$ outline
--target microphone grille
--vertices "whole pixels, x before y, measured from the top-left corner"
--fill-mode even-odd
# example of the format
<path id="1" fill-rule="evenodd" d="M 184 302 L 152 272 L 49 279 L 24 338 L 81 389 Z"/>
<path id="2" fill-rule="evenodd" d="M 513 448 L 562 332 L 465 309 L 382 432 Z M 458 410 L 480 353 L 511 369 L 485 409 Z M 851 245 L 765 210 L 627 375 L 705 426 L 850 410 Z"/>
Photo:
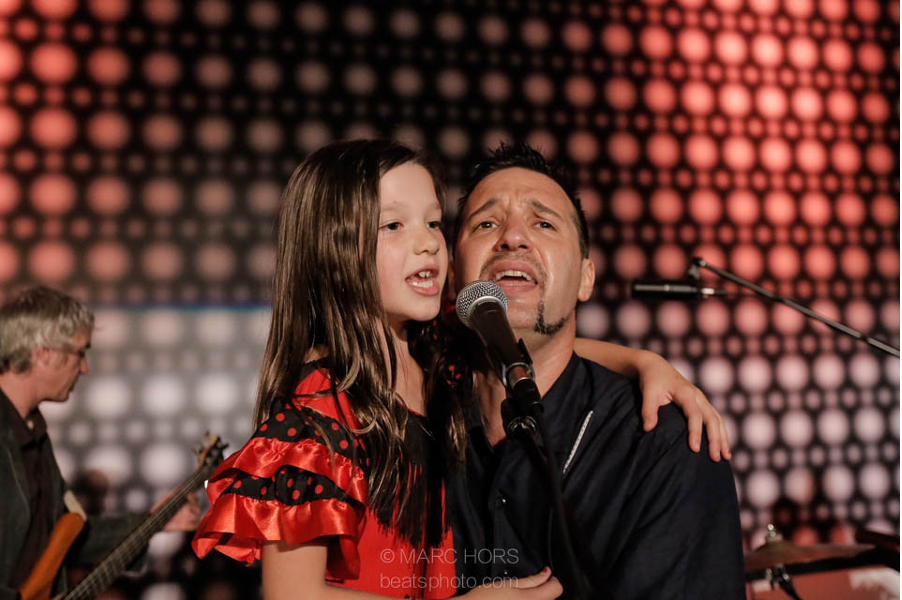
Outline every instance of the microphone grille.
<path id="1" fill-rule="evenodd" d="M 458 295 L 456 301 L 456 311 L 460 320 L 465 326 L 470 327 L 470 318 L 477 305 L 485 301 L 493 301 L 501 304 L 506 312 L 508 305 L 507 298 L 502 288 L 495 282 L 482 280 L 478 280 L 469 284 L 462 289 Z"/>

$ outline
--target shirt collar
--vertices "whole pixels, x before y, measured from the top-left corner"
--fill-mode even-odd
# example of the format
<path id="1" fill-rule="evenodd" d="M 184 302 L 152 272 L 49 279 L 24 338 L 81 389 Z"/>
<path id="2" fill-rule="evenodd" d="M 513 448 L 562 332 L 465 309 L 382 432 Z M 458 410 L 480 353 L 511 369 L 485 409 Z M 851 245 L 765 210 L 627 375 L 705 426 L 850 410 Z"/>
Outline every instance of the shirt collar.
<path id="1" fill-rule="evenodd" d="M 581 359 L 573 352 L 565 369 L 543 397 L 543 412 L 554 450 L 559 454 L 568 451 L 575 437 L 577 428 L 581 426 L 587 404 L 590 400 L 583 389 L 587 374 Z M 465 424 L 469 435 L 478 434 L 485 438 L 484 426 L 478 404 L 472 396 L 472 387 L 469 397 L 473 400 L 465 412 Z M 540 437 L 539 446 L 545 446 Z"/>
<path id="2" fill-rule="evenodd" d="M 39 442 L 47 433 L 47 427 L 46 422 L 37 407 L 23 419 L 9 398 L 0 389 L 0 409 L 6 422 L 10 423 L 13 439 L 19 446 L 24 448 L 30 444 Z"/>

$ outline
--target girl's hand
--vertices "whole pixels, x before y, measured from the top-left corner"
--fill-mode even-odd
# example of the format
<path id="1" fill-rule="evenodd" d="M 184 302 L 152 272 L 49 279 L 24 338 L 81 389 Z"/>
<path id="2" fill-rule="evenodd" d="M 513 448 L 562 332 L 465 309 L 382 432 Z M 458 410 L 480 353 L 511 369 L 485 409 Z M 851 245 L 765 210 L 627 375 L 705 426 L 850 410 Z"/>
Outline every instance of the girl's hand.
<path id="1" fill-rule="evenodd" d="M 644 352 L 637 365 L 639 384 L 643 394 L 642 417 L 645 431 L 649 431 L 657 425 L 657 413 L 661 406 L 674 402 L 682 409 L 688 421 L 690 448 L 696 452 L 700 451 L 703 427 L 708 432 L 709 454 L 712 460 L 719 461 L 722 456 L 727 459 L 731 459 L 731 450 L 724 420 L 700 390 L 686 379 L 662 357 L 654 353 Z"/>
<path id="2" fill-rule="evenodd" d="M 469 600 L 551 600 L 559 597 L 562 593 L 563 589 L 559 581 L 551 575 L 550 567 L 545 567 L 539 572 L 529 577 L 506 579 L 488 583 L 472 590 L 463 596 Z"/>

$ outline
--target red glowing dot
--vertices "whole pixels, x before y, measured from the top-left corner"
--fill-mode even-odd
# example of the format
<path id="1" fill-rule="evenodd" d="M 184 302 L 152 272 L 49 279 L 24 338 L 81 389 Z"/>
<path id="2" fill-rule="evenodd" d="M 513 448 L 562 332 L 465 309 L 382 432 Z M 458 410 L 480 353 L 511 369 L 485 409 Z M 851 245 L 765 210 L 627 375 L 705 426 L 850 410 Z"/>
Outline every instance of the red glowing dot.
<path id="1" fill-rule="evenodd" d="M 38 279 L 59 282 L 69 277 L 75 268 L 75 255 L 70 245 L 59 242 L 52 241 L 50 242 L 41 242 L 32 249 L 28 261 L 30 272 Z"/>
<path id="2" fill-rule="evenodd" d="M 767 16 L 775 14 L 779 8 L 779 4 L 778 0 L 749 0 L 749 8 L 757 14 Z"/>
<path id="3" fill-rule="evenodd" d="M 599 151 L 597 139 L 595 135 L 584 131 L 577 131 L 569 136 L 567 142 L 567 149 L 569 156 L 579 163 L 591 163 L 597 158 Z"/>
<path id="4" fill-rule="evenodd" d="M 753 58 L 755 62 L 764 67 L 773 68 L 781 65 L 783 61 L 783 46 L 776 36 L 769 34 L 759 34 L 753 37 L 751 48 Z"/>
<path id="5" fill-rule="evenodd" d="M 75 139 L 77 128 L 75 119 L 69 112 L 55 108 L 47 108 L 37 112 L 32 119 L 31 126 L 31 135 L 34 140 L 43 147 L 57 149 L 70 145 Z"/>
<path id="6" fill-rule="evenodd" d="M 104 85 L 114 86 L 124 81 L 128 75 L 130 68 L 129 61 L 125 53 L 118 49 L 112 48 L 101 48 L 91 53 L 88 58 L 87 63 L 87 69 L 92 79 Z"/>
<path id="7" fill-rule="evenodd" d="M 715 101 L 713 89 L 707 84 L 701 81 L 691 81 L 682 86 L 680 97 L 683 105 L 690 114 L 702 116 L 710 113 L 714 107 Z"/>
<path id="8" fill-rule="evenodd" d="M 834 274 L 836 267 L 836 257 L 834 251 L 822 245 L 818 245 L 807 248 L 804 258 L 805 271 L 812 277 L 816 279 L 829 280 Z"/>
<path id="9" fill-rule="evenodd" d="M 829 199 L 823 194 L 819 192 L 809 192 L 802 196 L 800 203 L 800 210 L 801 218 L 808 224 L 812 226 L 823 226 L 829 222 L 832 212 Z"/>
<path id="10" fill-rule="evenodd" d="M 804 171 L 808 173 L 820 173 L 826 168 L 827 156 L 826 150 L 821 142 L 811 139 L 807 139 L 798 143 L 795 154 L 796 160 L 796 164 Z"/>
<path id="11" fill-rule="evenodd" d="M 605 85 L 605 96 L 609 104 L 614 108 L 618 110 L 626 110 L 631 108 L 635 105 L 636 99 L 636 90 L 634 85 L 631 80 L 621 77 L 613 78 Z"/>
<path id="12" fill-rule="evenodd" d="M 721 87 L 719 91 L 719 102 L 722 110 L 727 116 L 734 117 L 744 117 L 751 109 L 751 95 L 747 87 L 740 84 L 731 83 Z"/>
<path id="13" fill-rule="evenodd" d="M 748 51 L 746 41 L 740 33 L 733 31 L 721 31 L 715 38 L 714 46 L 716 55 L 720 60 L 728 65 L 738 65 L 744 62 L 746 59 Z"/>
<path id="14" fill-rule="evenodd" d="M 789 167 L 792 161 L 792 151 L 788 143 L 781 138 L 768 138 L 761 143 L 759 150 L 761 163 L 767 171 L 778 172 L 785 172 Z"/>
<path id="15" fill-rule="evenodd" d="M 856 246 L 851 246 L 844 249 L 840 256 L 840 263 L 842 271 L 849 277 L 853 279 L 860 279 L 866 276 L 869 270 L 869 257 L 867 253 L 863 248 Z"/>
<path id="16" fill-rule="evenodd" d="M 899 217 L 899 201 L 887 195 L 880 195 L 873 199 L 870 206 L 872 217 L 879 225 L 891 226 L 896 224 Z M 0 205 L 2 205 L 2 199 L 0 200 Z"/>
<path id="17" fill-rule="evenodd" d="M 743 137 L 734 136 L 725 140 L 723 146 L 723 152 L 724 162 L 731 168 L 738 171 L 746 171 L 752 168 L 755 162 L 755 148 L 752 142 L 748 139 Z"/>
<path id="18" fill-rule="evenodd" d="M 645 55 L 653 59 L 663 59 L 669 57 L 672 51 L 673 44 L 670 33 L 666 28 L 659 26 L 647 26 L 640 32 L 639 43 L 640 47 Z"/>
<path id="19" fill-rule="evenodd" d="M 844 72 L 851 68 L 853 60 L 853 55 L 849 44 L 841 40 L 835 39 L 826 42 L 823 46 L 822 51 L 823 61 L 828 68 L 834 71 Z"/>
<path id="20" fill-rule="evenodd" d="M 763 86 L 756 91 L 755 97 L 757 110 L 763 117 L 771 119 L 779 119 L 784 117 L 786 113 L 788 104 L 785 92 L 780 88 L 776 86 Z"/>
<path id="21" fill-rule="evenodd" d="M 680 54 L 687 60 L 691 62 L 700 62 L 705 61 L 709 57 L 711 50 L 711 43 L 708 35 L 701 30 L 696 28 L 688 28 L 683 30 L 678 34 L 677 41 L 677 47 Z"/>
<path id="22" fill-rule="evenodd" d="M 75 184 L 70 178 L 57 174 L 40 175 L 32 184 L 29 193 L 32 206 L 45 215 L 52 216 L 60 216 L 70 211 L 75 204 L 77 193 Z"/>
<path id="23" fill-rule="evenodd" d="M 884 248 L 877 253 L 877 258 L 876 262 L 878 270 L 882 276 L 888 279 L 898 279 L 900 268 L 900 256 L 898 250 L 890 248 Z"/>
<path id="24" fill-rule="evenodd" d="M 676 104 L 676 93 L 672 84 L 665 80 L 657 79 L 649 81 L 645 86 L 643 93 L 643 98 L 646 105 L 655 112 L 662 113 L 666 113 L 672 111 Z"/>
<path id="25" fill-rule="evenodd" d="M 752 192 L 745 190 L 738 190 L 730 193 L 727 197 L 726 208 L 729 219 L 739 225 L 752 225 L 758 220 L 760 212 L 759 203 L 757 198 Z"/>
<path id="26" fill-rule="evenodd" d="M 876 0 L 856 0 L 852 4 L 856 17 L 861 21 L 868 23 L 876 22 L 879 19 L 881 10 L 880 5 Z"/>
<path id="27" fill-rule="evenodd" d="M 823 103 L 820 94 L 812 88 L 800 88 L 792 92 L 791 103 L 793 112 L 799 119 L 810 121 L 816 121 L 822 116 L 823 110 Z"/>
<path id="28" fill-rule="evenodd" d="M 625 132 L 619 132 L 614 134 L 609 138 L 607 146 L 608 154 L 613 162 L 619 165 L 624 166 L 633 164 L 638 160 L 639 154 L 639 146 L 638 142 L 634 136 Z"/>
<path id="29" fill-rule="evenodd" d="M 20 194 L 19 185 L 16 179 L 10 175 L 5 173 L 0 173 L 0 215 L 6 214 L 18 205 L 20 198 Z"/>
<path id="30" fill-rule="evenodd" d="M 801 70 L 810 70 L 816 67 L 818 60 L 818 49 L 817 45 L 813 39 L 806 37 L 795 37 L 789 40 L 787 47 L 787 56 L 790 63 L 797 68 Z"/>
<path id="31" fill-rule="evenodd" d="M 898 163 L 889 147 L 885 144 L 876 143 L 869 146 L 866 153 L 866 160 L 869 168 L 873 173 L 884 175 L 890 173 Z"/>
<path id="32" fill-rule="evenodd" d="M 847 14 L 847 3 L 840 0 L 820 0 L 819 5 L 819 11 L 820 15 L 829 20 L 838 21 L 844 20 Z"/>
<path id="33" fill-rule="evenodd" d="M 110 176 L 96 179 L 88 186 L 86 194 L 89 205 L 97 213 L 108 216 L 121 213 L 129 203 L 130 193 L 126 184 L 122 179 Z"/>
<path id="34" fill-rule="evenodd" d="M 101 242 L 94 245 L 88 252 L 86 258 L 86 264 L 88 272 L 99 281 L 110 282 L 116 282 L 126 275 L 131 267 L 131 258 L 123 245 L 117 242 Z"/>
<path id="35" fill-rule="evenodd" d="M 68 17 L 75 11 L 77 4 L 77 0 L 33 0 L 32 4 L 35 11 L 44 17 L 52 19 L 62 19 Z"/>
<path id="36" fill-rule="evenodd" d="M 854 96 L 851 92 L 841 89 L 837 89 L 830 92 L 827 97 L 827 110 L 831 117 L 837 121 L 842 122 L 847 122 L 851 121 L 855 118 L 857 110 L 856 101 Z"/>
<path id="37" fill-rule="evenodd" d="M 601 41 L 607 52 L 614 56 L 622 56 L 628 54 L 632 48 L 633 43 L 632 36 L 628 28 L 621 24 L 611 24 L 604 27 L 601 34 Z"/>
<path id="38" fill-rule="evenodd" d="M 758 279 L 762 273 L 764 268 L 764 260 L 761 252 L 758 247 L 748 244 L 742 244 L 735 247 L 730 256 L 730 263 L 734 271 L 743 278 L 754 280 Z"/>
<path id="39" fill-rule="evenodd" d="M 865 95 L 861 103 L 862 113 L 867 120 L 876 123 L 881 123 L 887 120 L 889 116 L 890 110 L 889 104 L 883 94 L 872 92 Z"/>
<path id="40" fill-rule="evenodd" d="M 776 277 L 783 280 L 789 280 L 797 277 L 799 273 L 800 263 L 798 252 L 794 247 L 786 245 L 778 245 L 771 249 L 767 256 L 768 267 L 769 271 Z"/>
<path id="41" fill-rule="evenodd" d="M 104 111 L 93 116 L 88 123 L 88 136 L 94 145 L 101 149 L 112 150 L 121 148 L 128 140 L 130 136 L 130 127 L 128 121 L 121 113 L 110 111 Z"/>
<path id="42" fill-rule="evenodd" d="M 643 251 L 640 247 L 629 244 L 620 246 L 615 252 L 613 263 L 615 270 L 619 276 L 625 279 L 633 279 L 641 276 L 645 273 L 646 267 L 646 258 Z"/>
<path id="43" fill-rule="evenodd" d="M 0 148 L 8 147 L 18 139 L 21 133 L 22 124 L 20 119 L 16 112 L 11 108 L 0 105 Z"/>
<path id="44" fill-rule="evenodd" d="M 852 174 L 857 173 L 861 165 L 861 153 L 858 147 L 853 142 L 845 141 L 838 141 L 833 144 L 830 152 L 832 164 L 837 171 L 844 174 Z"/>
<path id="45" fill-rule="evenodd" d="M 638 220 L 642 214 L 642 201 L 638 192 L 630 188 L 618 188 L 612 195 L 610 203 L 611 209 L 618 222 L 632 222 Z"/>
<path id="46" fill-rule="evenodd" d="M 17 75 L 21 68 L 22 64 L 22 56 L 20 50 L 11 42 L 4 40 L 0 40 L 0 81 L 8 81 Z"/>
<path id="47" fill-rule="evenodd" d="M 839 196 L 836 201 L 836 215 L 838 220 L 844 225 L 850 227 L 857 227 L 864 221 L 866 214 L 866 208 L 863 200 L 859 195 L 851 193 L 846 193 Z"/>
<path id="48" fill-rule="evenodd" d="M 657 133 L 650 137 L 647 144 L 647 153 L 650 160 L 657 166 L 663 168 L 668 168 L 674 166 L 679 159 L 680 155 L 679 144 L 673 136 L 665 133 Z"/>
<path id="49" fill-rule="evenodd" d="M 693 135 L 687 140 L 685 152 L 687 160 L 693 168 L 700 170 L 707 170 L 712 168 L 716 165 L 718 158 L 718 148 L 716 142 L 710 137 L 706 135 Z"/>
<path id="50" fill-rule="evenodd" d="M 20 255 L 18 250 L 11 245 L 0 241 L 0 281 L 8 281 L 15 276 L 19 269 Z"/>
<path id="51" fill-rule="evenodd" d="M 720 197 L 714 192 L 710 190 L 697 190 L 692 193 L 689 198 L 689 213 L 693 220 L 702 224 L 712 224 L 716 223 L 720 220 L 722 213 L 722 203 Z"/>
<path id="52" fill-rule="evenodd" d="M 767 194 L 764 198 L 764 213 L 766 218 L 775 225 L 784 226 L 791 224 L 795 220 L 796 212 L 796 207 L 793 198 L 787 192 L 781 191 L 775 191 Z"/>
<path id="53" fill-rule="evenodd" d="M 40 45 L 33 50 L 30 61 L 32 70 L 37 77 L 44 82 L 54 84 L 64 83 L 73 77 L 77 68 L 77 60 L 74 52 L 64 45 L 55 43 L 48 43 Z"/>
<path id="54" fill-rule="evenodd" d="M 650 199 L 650 211 L 655 220 L 661 223 L 676 223 L 682 216 L 683 210 L 682 201 L 678 193 L 672 189 L 667 188 L 657 190 L 653 193 Z"/>

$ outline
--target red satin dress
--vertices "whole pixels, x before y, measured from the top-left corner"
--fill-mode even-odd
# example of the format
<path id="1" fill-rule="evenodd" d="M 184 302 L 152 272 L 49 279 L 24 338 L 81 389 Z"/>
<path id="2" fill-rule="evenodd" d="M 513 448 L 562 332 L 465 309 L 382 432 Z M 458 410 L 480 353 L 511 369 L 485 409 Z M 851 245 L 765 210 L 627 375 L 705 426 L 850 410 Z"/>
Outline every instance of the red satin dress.
<path id="1" fill-rule="evenodd" d="M 338 406 L 332 393 L 312 397 L 307 394 L 330 391 L 328 373 L 317 367 L 302 379 L 293 401 L 274 411 L 241 449 L 223 462 L 210 479 L 206 490 L 212 506 L 198 528 L 191 546 L 201 559 L 214 549 L 232 558 L 250 564 L 260 559 L 262 542 L 283 540 L 290 545 L 328 539 L 326 580 L 332 584 L 398 598 L 448 598 L 456 592 L 453 542 L 449 530 L 439 547 L 419 551 L 379 523 L 374 513 L 367 507 L 366 452 L 351 430 L 361 428 L 353 418 L 346 394 L 338 393 Z"/>

